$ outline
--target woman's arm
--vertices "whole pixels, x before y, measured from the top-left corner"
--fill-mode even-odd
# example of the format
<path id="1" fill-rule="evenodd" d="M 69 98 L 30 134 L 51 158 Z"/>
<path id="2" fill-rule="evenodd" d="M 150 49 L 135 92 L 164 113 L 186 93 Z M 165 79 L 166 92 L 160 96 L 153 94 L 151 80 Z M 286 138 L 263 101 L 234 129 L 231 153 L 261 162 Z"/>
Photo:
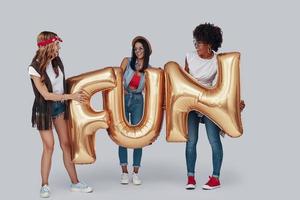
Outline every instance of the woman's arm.
<path id="1" fill-rule="evenodd" d="M 40 77 L 35 76 L 31 75 L 31 79 L 32 79 L 36 87 L 39 92 L 44 98 L 46 100 L 56 101 L 69 100 L 75 100 L 79 102 L 83 102 L 85 99 L 85 95 L 82 94 L 82 92 L 79 92 L 71 94 L 60 94 L 50 93 L 47 88 L 45 84 L 42 82 Z"/>
<path id="2" fill-rule="evenodd" d="M 129 57 L 125 57 L 122 61 L 120 67 L 124 73 L 124 71 L 125 71 L 129 61 L 128 58 Z"/>
<path id="3" fill-rule="evenodd" d="M 123 73 L 125 72 L 127 66 L 129 61 L 128 58 L 129 57 L 125 57 L 122 61 L 120 67 L 121 68 Z M 124 88 L 124 93 L 127 94 L 127 92 Z"/>
<path id="4" fill-rule="evenodd" d="M 184 70 L 188 73 L 189 73 L 189 69 L 186 57 L 185 59 L 185 66 Z"/>

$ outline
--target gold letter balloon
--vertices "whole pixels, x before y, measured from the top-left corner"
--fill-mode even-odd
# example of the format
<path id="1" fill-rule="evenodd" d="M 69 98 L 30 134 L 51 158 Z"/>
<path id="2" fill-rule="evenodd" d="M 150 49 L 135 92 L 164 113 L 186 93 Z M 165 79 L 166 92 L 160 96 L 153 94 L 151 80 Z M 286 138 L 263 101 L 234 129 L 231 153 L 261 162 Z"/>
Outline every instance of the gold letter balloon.
<path id="1" fill-rule="evenodd" d="M 96 159 L 95 150 L 95 132 L 100 128 L 104 129 L 108 128 L 109 124 L 109 119 L 107 111 L 103 111 L 97 112 L 93 110 L 89 104 L 81 104 L 75 101 L 71 101 L 69 105 L 69 114 L 70 114 L 68 122 L 69 132 L 71 142 L 72 158 L 73 162 L 79 164 L 93 163 Z M 72 77 L 67 80 L 68 86 L 70 93 L 74 93 L 83 90 L 88 96 L 90 98 L 97 92 L 105 90 L 110 89 L 116 86 L 116 78 L 112 67 L 107 68 L 82 74 L 78 76 Z"/>
<path id="2" fill-rule="evenodd" d="M 217 55 L 218 65 L 218 80 L 215 86 L 211 88 L 207 88 L 202 86 L 190 75 L 186 72 L 175 62 L 168 62 L 165 66 L 165 72 L 166 104 L 166 125 L 167 141 L 172 142 L 182 142 L 187 141 L 188 136 L 187 131 L 187 118 L 190 111 L 195 110 L 200 112 L 208 117 L 213 121 L 228 135 L 232 137 L 237 137 L 241 135 L 243 131 L 242 126 L 240 112 L 240 88 L 239 65 L 240 53 L 225 53 Z"/>
<path id="3" fill-rule="evenodd" d="M 145 72 L 145 100 L 143 117 L 137 125 L 130 125 L 125 117 L 124 104 L 123 73 L 121 67 L 110 67 L 76 76 L 68 79 L 68 84 L 69 92 L 72 93 L 83 90 L 90 99 L 97 92 L 102 92 L 103 96 L 103 111 L 96 112 L 91 108 L 90 104 L 83 104 L 73 101 L 70 102 L 69 107 L 70 117 L 68 122 L 72 151 L 72 159 L 74 163 L 81 164 L 86 164 L 95 162 L 96 158 L 95 149 L 95 134 L 98 129 L 107 129 L 109 135 L 116 144 L 129 148 L 138 148 L 146 146 L 154 142 L 161 130 L 163 118 L 163 107 L 164 101 L 166 106 L 166 138 L 168 142 L 186 142 L 188 137 L 187 130 L 187 118 L 190 111 L 195 110 L 200 112 L 213 120 L 228 136 L 235 137 L 241 136 L 243 131 L 242 126 L 240 110 L 240 75 L 239 66 L 240 54 L 236 52 L 233 53 L 225 53 L 217 55 L 218 65 L 218 80 L 215 86 L 211 88 L 207 88 L 200 85 L 192 76 L 187 73 L 175 62 L 169 62 L 165 65 L 164 70 L 157 68 L 148 68 Z"/>
<path id="4" fill-rule="evenodd" d="M 71 100 L 70 107 L 70 119 L 68 120 L 69 132 L 71 140 L 72 152 L 72 162 L 79 164 L 85 164 L 92 163 L 96 160 L 95 147 L 95 134 L 98 129 L 107 129 L 109 134 L 113 141 L 119 145 L 130 148 L 137 148 L 146 146 L 152 143 L 159 136 L 163 119 L 164 72 L 160 69 L 151 68 L 146 70 L 145 79 L 145 104 L 143 117 L 138 125 L 130 125 L 125 118 L 124 107 L 123 74 L 121 68 L 117 67 L 110 67 L 103 69 L 87 73 L 74 77 L 68 79 L 68 85 L 70 93 L 77 92 L 81 90 L 91 98 L 96 92 L 103 91 L 103 105 L 104 111 L 98 112 L 94 111 L 89 104 L 81 104 Z"/>

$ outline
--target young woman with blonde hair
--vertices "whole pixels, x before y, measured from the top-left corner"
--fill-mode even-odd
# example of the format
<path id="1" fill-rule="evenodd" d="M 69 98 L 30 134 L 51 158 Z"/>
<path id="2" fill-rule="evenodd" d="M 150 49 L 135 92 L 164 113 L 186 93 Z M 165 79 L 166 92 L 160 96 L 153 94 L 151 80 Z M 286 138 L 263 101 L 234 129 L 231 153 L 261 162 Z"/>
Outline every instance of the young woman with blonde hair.
<path id="1" fill-rule="evenodd" d="M 43 151 L 41 161 L 41 168 L 42 186 L 40 192 L 41 197 L 50 197 L 50 189 L 48 185 L 48 179 L 51 166 L 51 162 L 54 146 L 53 125 L 57 132 L 61 148 L 63 152 L 63 157 L 64 165 L 72 182 L 71 187 L 71 191 L 88 192 L 92 192 L 92 188 L 83 183 L 78 180 L 74 163 L 71 160 L 70 144 L 66 120 L 68 116 L 66 111 L 68 102 L 70 100 L 81 102 L 85 101 L 86 97 L 81 92 L 72 94 L 66 94 L 66 85 L 64 67 L 59 55 L 60 43 L 62 41 L 54 32 L 43 31 L 38 35 L 37 40 L 38 49 L 28 69 L 32 84 L 33 90 L 35 97 L 32 109 L 32 126 L 37 128 L 40 134 L 43 145 Z"/>

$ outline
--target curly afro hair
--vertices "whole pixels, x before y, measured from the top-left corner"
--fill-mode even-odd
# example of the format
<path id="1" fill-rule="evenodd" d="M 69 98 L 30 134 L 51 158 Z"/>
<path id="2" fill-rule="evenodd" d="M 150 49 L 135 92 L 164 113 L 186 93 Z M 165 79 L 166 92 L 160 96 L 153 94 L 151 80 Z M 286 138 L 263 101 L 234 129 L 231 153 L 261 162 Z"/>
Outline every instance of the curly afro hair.
<path id="1" fill-rule="evenodd" d="M 205 23 L 199 25 L 194 29 L 193 34 L 194 39 L 198 42 L 200 41 L 206 43 L 206 44 L 210 44 L 212 49 L 217 53 L 219 46 L 220 48 L 223 40 L 222 37 L 222 31 L 219 27 L 209 23 Z"/>

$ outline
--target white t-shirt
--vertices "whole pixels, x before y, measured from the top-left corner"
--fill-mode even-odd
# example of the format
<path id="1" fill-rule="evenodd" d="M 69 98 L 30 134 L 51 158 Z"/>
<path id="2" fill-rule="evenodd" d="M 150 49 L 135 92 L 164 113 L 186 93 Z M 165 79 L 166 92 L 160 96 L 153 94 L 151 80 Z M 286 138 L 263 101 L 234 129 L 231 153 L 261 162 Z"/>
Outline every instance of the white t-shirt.
<path id="1" fill-rule="evenodd" d="M 58 66 L 59 72 L 59 74 L 57 78 L 56 75 L 52 66 L 52 64 L 49 64 L 46 69 L 46 72 L 49 78 L 52 85 L 53 93 L 58 94 L 62 94 L 64 93 L 63 80 L 63 76 L 62 72 Z M 41 75 L 31 66 L 29 66 L 28 71 L 29 75 L 35 76 L 37 77 L 41 77 Z"/>
<path id="2" fill-rule="evenodd" d="M 186 54 L 186 58 L 188 65 L 189 69 L 189 73 L 195 78 L 197 79 L 200 84 L 206 87 L 211 87 L 215 85 L 217 78 L 217 71 L 218 67 L 217 63 L 216 54 L 215 52 L 214 55 L 211 59 L 204 59 L 200 57 L 196 51 L 194 51 Z"/>

